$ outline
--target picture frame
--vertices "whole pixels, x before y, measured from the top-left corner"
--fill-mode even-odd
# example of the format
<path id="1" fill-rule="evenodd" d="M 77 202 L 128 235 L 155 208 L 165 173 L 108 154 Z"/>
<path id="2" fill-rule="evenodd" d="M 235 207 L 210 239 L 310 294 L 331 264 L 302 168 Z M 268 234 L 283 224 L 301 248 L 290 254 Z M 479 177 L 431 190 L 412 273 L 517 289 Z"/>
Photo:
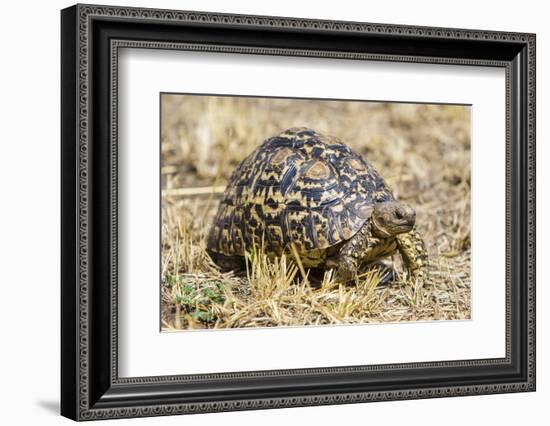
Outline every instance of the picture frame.
<path id="1" fill-rule="evenodd" d="M 61 10 L 62 93 L 61 144 L 61 243 L 61 414 L 74 420 L 86 420 L 272 408 L 535 391 L 535 34 L 257 16 L 90 5 L 78 5 Z M 118 53 L 121 48 L 168 50 L 191 49 L 245 55 L 288 56 L 364 61 L 494 67 L 505 70 L 506 146 L 505 182 L 506 186 L 505 236 L 506 336 L 504 357 L 363 365 L 326 365 L 322 367 L 155 376 L 119 377 L 118 258 L 124 255 L 118 247 L 120 189 L 118 185 L 118 127 L 117 90 L 123 76 L 118 74 Z"/>

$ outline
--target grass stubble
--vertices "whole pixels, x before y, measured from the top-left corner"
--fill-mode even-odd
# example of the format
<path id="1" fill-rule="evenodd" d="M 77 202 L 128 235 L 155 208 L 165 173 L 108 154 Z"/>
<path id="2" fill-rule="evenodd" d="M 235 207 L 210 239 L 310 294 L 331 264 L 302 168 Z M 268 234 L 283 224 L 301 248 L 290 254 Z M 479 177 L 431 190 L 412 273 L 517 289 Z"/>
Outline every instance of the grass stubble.
<path id="1" fill-rule="evenodd" d="M 163 95 L 162 104 L 162 253 L 161 326 L 163 331 L 257 327 L 352 324 L 471 319 L 470 244 L 470 118 L 468 106 L 353 102 L 319 102 L 276 99 Z M 397 198 L 414 206 L 417 211 L 417 227 L 424 237 L 429 255 L 428 281 L 424 286 L 408 281 L 398 254 L 389 259 L 397 273 L 397 280 L 388 284 L 381 284 L 377 271 L 366 271 L 358 276 L 354 285 L 338 283 L 332 271 L 326 271 L 320 283 L 312 281 L 296 256 L 269 258 L 259 247 L 247 254 L 245 271 L 224 273 L 219 270 L 205 251 L 205 240 L 226 181 L 237 164 L 267 137 L 293 126 L 308 126 L 322 133 L 335 135 L 373 164 L 393 190 Z"/>

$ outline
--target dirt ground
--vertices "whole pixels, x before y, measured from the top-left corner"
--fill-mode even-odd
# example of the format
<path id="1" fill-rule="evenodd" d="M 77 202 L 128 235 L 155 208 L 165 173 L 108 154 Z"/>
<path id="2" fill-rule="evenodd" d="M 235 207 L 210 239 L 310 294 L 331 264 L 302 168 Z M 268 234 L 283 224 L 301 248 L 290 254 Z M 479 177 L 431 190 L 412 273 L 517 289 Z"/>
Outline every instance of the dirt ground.
<path id="1" fill-rule="evenodd" d="M 164 331 L 200 328 L 255 327 L 469 319 L 471 315 L 470 264 L 470 108 L 466 106 L 369 102 L 323 101 L 305 100 L 179 95 L 166 95 L 162 96 L 161 127 L 162 235 L 162 297 L 161 324 Z M 413 206 L 417 213 L 417 227 L 424 239 L 429 253 L 428 282 L 422 287 L 406 281 L 398 254 L 391 259 L 399 275 L 397 281 L 382 285 L 376 273 L 369 273 L 359 278 L 354 286 L 338 283 L 329 271 L 320 287 L 312 286 L 292 260 L 283 258 L 273 261 L 258 253 L 251 253 L 246 272 L 225 274 L 219 271 L 205 252 L 204 240 L 228 178 L 239 162 L 264 140 L 288 128 L 304 126 L 325 134 L 336 136 L 371 163 L 391 187 L 396 198 Z"/>

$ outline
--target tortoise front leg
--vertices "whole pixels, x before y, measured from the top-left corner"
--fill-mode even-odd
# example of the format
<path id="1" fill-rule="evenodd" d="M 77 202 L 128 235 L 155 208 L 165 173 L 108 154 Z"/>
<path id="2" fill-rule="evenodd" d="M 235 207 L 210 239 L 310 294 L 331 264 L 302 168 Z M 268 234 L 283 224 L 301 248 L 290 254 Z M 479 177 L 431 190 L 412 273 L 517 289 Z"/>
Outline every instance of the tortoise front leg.
<path id="1" fill-rule="evenodd" d="M 414 227 L 410 232 L 398 235 L 396 238 L 399 250 L 406 266 L 413 281 L 422 283 L 422 286 L 426 281 L 426 274 L 425 269 L 428 264 L 428 260 L 427 251 L 423 239 Z"/>
<path id="2" fill-rule="evenodd" d="M 356 234 L 341 247 L 336 259 L 326 263 L 328 266 L 337 268 L 337 278 L 343 282 L 353 281 L 357 275 L 358 268 L 361 260 L 364 255 L 365 248 L 367 247 L 369 227 L 368 221 Z"/>

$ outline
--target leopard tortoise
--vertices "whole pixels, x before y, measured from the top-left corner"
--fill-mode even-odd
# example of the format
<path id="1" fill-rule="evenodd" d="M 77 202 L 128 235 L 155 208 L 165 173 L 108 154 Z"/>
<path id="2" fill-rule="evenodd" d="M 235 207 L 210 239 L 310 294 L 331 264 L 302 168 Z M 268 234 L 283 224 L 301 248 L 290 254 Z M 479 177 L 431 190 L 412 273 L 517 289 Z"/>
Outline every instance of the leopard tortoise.
<path id="1" fill-rule="evenodd" d="M 384 181 L 370 163 L 359 156 L 337 138 L 325 136 L 307 128 L 292 128 L 266 140 L 240 163 L 230 178 L 207 238 L 207 250 L 215 262 L 224 269 L 236 269 L 242 267 L 244 252 L 261 245 L 270 255 L 298 254 L 303 265 L 308 268 L 331 269 L 336 268 L 339 279 L 346 281 L 354 279 L 359 268 L 374 264 L 398 251 L 411 277 L 417 280 L 425 280 L 424 268 L 427 263 L 427 253 L 422 239 L 415 227 L 416 214 L 413 208 L 397 201 Z"/>

